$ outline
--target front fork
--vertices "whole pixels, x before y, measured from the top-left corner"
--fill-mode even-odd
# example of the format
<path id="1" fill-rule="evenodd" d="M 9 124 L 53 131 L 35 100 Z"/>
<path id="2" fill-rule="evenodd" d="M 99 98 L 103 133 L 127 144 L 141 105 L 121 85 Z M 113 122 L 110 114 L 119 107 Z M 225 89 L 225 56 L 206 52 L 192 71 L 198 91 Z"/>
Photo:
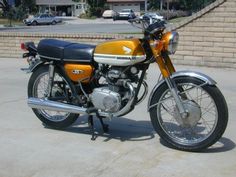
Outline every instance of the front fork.
<path id="1" fill-rule="evenodd" d="M 181 117 L 184 118 L 186 118 L 188 114 L 184 107 L 180 97 L 179 96 L 177 91 L 178 91 L 177 87 L 175 83 L 171 78 L 171 75 L 176 71 L 168 55 L 169 54 L 164 53 L 163 55 L 156 57 L 156 61 L 159 67 L 164 79 L 167 84 L 167 85 L 170 90 L 171 94 L 173 97 L 175 101 Z"/>
<path id="2" fill-rule="evenodd" d="M 51 96 L 53 86 L 55 71 L 55 66 L 52 61 L 49 65 L 49 77 L 48 86 L 47 91 L 48 89 L 48 93 L 47 97 L 49 97 L 49 99 L 52 95 Z"/>

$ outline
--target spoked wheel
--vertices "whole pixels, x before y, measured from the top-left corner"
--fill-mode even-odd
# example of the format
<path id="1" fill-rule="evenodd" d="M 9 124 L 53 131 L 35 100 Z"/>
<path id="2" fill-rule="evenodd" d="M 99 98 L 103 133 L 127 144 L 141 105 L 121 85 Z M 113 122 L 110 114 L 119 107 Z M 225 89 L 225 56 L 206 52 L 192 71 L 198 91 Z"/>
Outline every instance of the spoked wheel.
<path id="1" fill-rule="evenodd" d="M 66 112 L 54 111 L 45 110 L 41 109 L 33 109 L 34 112 L 39 119 L 48 126 L 59 129 L 68 127 L 70 125 L 74 122 L 75 122 L 77 118 L 80 115 Z M 39 68 L 31 75 L 28 85 L 28 97 L 42 98 L 46 98 L 48 95 L 48 88 L 49 72 L 48 66 L 43 66 Z M 56 70 L 55 73 L 54 79 L 54 83 L 52 89 L 51 98 L 55 101 L 66 103 L 70 103 L 71 101 L 71 90 L 65 79 Z"/>
<path id="2" fill-rule="evenodd" d="M 228 111 L 225 99 L 219 90 L 216 86 L 211 86 L 206 84 L 202 81 L 196 78 L 185 77 L 175 78 L 175 83 L 179 89 L 184 108 L 187 110 L 188 114 L 187 118 L 182 118 L 179 114 L 179 112 L 174 99 L 171 94 L 166 84 L 163 84 L 156 90 L 151 99 L 150 114 L 153 126 L 162 139 L 166 141 L 169 145 L 173 147 L 181 150 L 192 151 L 200 151 L 210 146 L 216 142 L 221 137 L 224 132 L 227 125 L 228 117 Z"/>

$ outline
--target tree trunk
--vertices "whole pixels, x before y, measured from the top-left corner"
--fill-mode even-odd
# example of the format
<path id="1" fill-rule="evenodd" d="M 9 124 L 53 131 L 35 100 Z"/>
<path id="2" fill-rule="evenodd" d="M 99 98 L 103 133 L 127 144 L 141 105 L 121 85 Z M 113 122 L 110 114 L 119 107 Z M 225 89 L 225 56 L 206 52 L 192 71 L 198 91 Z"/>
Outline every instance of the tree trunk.
<path id="1" fill-rule="evenodd" d="M 160 10 L 163 10 L 163 0 L 160 0 Z"/>

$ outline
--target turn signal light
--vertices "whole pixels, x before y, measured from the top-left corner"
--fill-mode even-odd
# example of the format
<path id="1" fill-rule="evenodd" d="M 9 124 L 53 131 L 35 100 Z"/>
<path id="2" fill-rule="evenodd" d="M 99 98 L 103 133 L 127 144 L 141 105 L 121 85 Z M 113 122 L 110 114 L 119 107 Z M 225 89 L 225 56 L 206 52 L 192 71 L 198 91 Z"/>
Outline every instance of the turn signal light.
<path id="1" fill-rule="evenodd" d="M 27 48 L 25 44 L 26 43 L 21 43 L 21 49 L 23 50 L 27 50 Z"/>

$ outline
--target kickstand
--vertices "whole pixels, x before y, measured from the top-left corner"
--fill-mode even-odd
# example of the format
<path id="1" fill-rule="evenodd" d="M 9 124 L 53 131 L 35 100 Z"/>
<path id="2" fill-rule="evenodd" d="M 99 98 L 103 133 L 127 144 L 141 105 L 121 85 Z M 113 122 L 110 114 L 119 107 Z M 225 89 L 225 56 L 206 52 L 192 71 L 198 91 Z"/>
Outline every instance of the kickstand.
<path id="1" fill-rule="evenodd" d="M 99 119 L 103 129 L 104 133 L 107 133 L 109 130 L 109 125 L 104 123 L 103 121 L 103 117 L 102 117 L 98 115 L 97 116 Z"/>
<path id="2" fill-rule="evenodd" d="M 88 122 L 89 126 L 91 129 L 92 135 L 91 140 L 94 141 L 96 139 L 94 125 L 93 117 L 94 116 L 90 115 L 88 117 Z"/>

